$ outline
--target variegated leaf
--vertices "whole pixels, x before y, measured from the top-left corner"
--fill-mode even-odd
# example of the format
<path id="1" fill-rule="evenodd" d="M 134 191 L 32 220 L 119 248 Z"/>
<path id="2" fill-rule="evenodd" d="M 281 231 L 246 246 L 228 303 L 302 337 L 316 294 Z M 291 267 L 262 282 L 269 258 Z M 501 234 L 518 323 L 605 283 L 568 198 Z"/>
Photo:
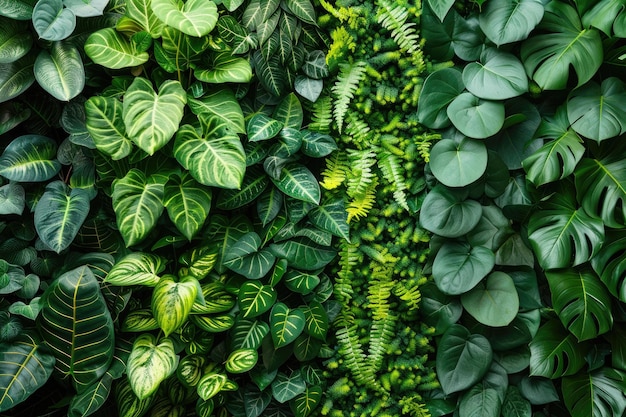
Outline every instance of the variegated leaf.
<path id="1" fill-rule="evenodd" d="M 258 316 L 271 309 L 277 298 L 277 293 L 273 288 L 268 285 L 264 285 L 256 281 L 248 281 L 241 285 L 238 295 L 238 300 L 240 308 L 244 318 L 247 317 L 251 318 Z"/>
<path id="2" fill-rule="evenodd" d="M 113 28 L 105 28 L 92 33 L 86 40 L 84 48 L 86 55 L 97 64 L 107 68 L 116 69 L 138 66 L 147 62 L 149 58 L 148 52 L 138 50 L 137 45 L 129 40 L 122 34 L 118 32 Z"/>
<path id="3" fill-rule="evenodd" d="M 122 102 L 112 97 L 94 96 L 85 101 L 86 127 L 98 150 L 108 155 L 114 160 L 118 160 L 127 156 L 131 153 L 133 145 L 126 133 L 126 129 L 123 121 Z"/>
<path id="4" fill-rule="evenodd" d="M 271 335 L 276 349 L 287 345 L 294 341 L 301 334 L 304 329 L 306 321 L 304 313 L 299 308 L 291 309 L 283 303 L 278 302 L 273 307 L 270 316 Z"/>
<path id="5" fill-rule="evenodd" d="M 184 172 L 181 176 L 172 176 L 164 188 L 164 199 L 163 203 L 167 211 L 169 217 L 180 232 L 189 240 L 200 230 L 208 216 L 211 205 L 212 193 L 210 189 L 194 180 L 188 172 Z"/>
<path id="6" fill-rule="evenodd" d="M 238 349 L 232 352 L 228 357 L 224 365 L 227 372 L 234 373 L 243 373 L 247 372 L 253 368 L 256 364 L 258 360 L 258 354 L 256 349 L 245 348 L 243 349 Z"/>
<path id="7" fill-rule="evenodd" d="M 188 35 L 198 37 L 204 36 L 210 33 L 216 25 L 218 18 L 218 13 L 216 4 L 210 0 L 189 0 L 184 3 L 173 0 L 152 0 L 151 7 L 156 16 L 168 25 L 173 27 Z"/>
<path id="8" fill-rule="evenodd" d="M 246 83 L 250 81 L 252 77 L 252 69 L 247 59 L 233 56 L 230 51 L 216 53 L 209 61 L 208 68 L 199 67 L 194 70 L 194 77 L 200 81 L 213 84 L 234 83 Z"/>
<path id="9" fill-rule="evenodd" d="M 159 281 L 155 287 L 152 294 L 151 307 L 153 314 L 166 337 L 181 326 L 187 319 L 196 298 L 200 286 L 197 280 L 191 277 L 185 277 L 178 282 L 174 281 L 176 277 L 172 275 L 165 275 Z"/>
<path id="10" fill-rule="evenodd" d="M 231 340 L 234 349 L 258 349 L 261 345 L 263 339 L 269 332 L 269 327 L 267 323 L 257 320 L 251 320 L 239 318 L 235 323 L 231 331 Z"/>
<path id="11" fill-rule="evenodd" d="M 174 373 L 178 364 L 179 358 L 175 352 L 173 343 L 171 339 L 164 338 L 159 341 L 152 334 L 144 333 L 139 336 L 135 341 L 128 360 L 127 372 L 129 381 L 133 391 L 139 400 L 143 400 L 151 396 L 158 388 L 161 382 Z"/>
<path id="12" fill-rule="evenodd" d="M 132 252 L 119 260 L 108 273 L 104 281 L 114 285 L 126 285 L 124 286 L 139 285 L 154 286 L 159 282 L 160 278 L 159 274 L 165 269 L 166 259 L 154 254 L 138 252 Z"/>
<path id="13" fill-rule="evenodd" d="M 5 148 L 0 158 L 0 175 L 8 180 L 19 182 L 39 182 L 48 180 L 55 176 L 59 171 L 61 167 L 60 162 L 56 159 L 57 147 L 56 142 L 47 137 L 39 135 L 24 135 L 16 138 Z"/>
<path id="14" fill-rule="evenodd" d="M 227 377 L 224 375 L 216 372 L 212 372 L 207 374 L 202 377 L 197 386 L 197 392 L 200 397 L 205 401 L 213 397 L 221 391 L 227 381 Z"/>
<path id="15" fill-rule="evenodd" d="M 228 129 L 235 133 L 245 133 L 245 129 L 244 116 L 241 108 L 232 90 L 227 87 L 219 86 L 221 87 L 198 98 L 188 98 L 188 104 L 193 113 L 197 115 L 204 124 L 208 125 L 211 118 L 216 117 L 225 123 Z"/>

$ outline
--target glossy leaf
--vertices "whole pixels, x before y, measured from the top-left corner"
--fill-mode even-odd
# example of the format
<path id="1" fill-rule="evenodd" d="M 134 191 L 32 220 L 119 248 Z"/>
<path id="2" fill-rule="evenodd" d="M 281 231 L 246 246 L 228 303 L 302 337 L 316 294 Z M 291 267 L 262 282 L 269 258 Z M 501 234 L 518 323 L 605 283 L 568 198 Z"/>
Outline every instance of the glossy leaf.
<path id="1" fill-rule="evenodd" d="M 92 33 L 87 39 L 84 47 L 86 55 L 97 64 L 107 68 L 116 69 L 139 66 L 147 62 L 149 58 L 149 54 L 145 51 L 141 51 L 136 44 L 128 40 L 125 36 L 118 32 L 113 28 L 106 28 Z"/>
<path id="2" fill-rule="evenodd" d="M 63 0 L 64 5 L 68 8 L 78 17 L 90 17 L 101 16 L 104 10 L 109 2 L 109 0 Z"/>
<path id="3" fill-rule="evenodd" d="M 461 299 L 463 306 L 468 313 L 482 324 L 493 327 L 501 327 L 510 324 L 517 315 L 519 307 L 519 299 L 513 279 L 505 273 L 497 271 L 489 274 L 485 280 L 468 292 L 462 294 Z"/>
<path id="4" fill-rule="evenodd" d="M 479 62 L 470 63 L 464 67 L 463 74 L 463 81 L 468 91 L 478 98 L 489 100 L 502 100 L 516 97 L 528 91 L 528 80 L 522 63 L 512 54 L 501 52 L 496 49 L 488 49 L 483 53 Z M 538 5 L 543 10 L 541 4 Z M 531 1 L 536 4 L 535 0 Z"/>
<path id="5" fill-rule="evenodd" d="M 35 78 L 33 70 L 36 54 L 31 53 L 13 62 L 5 64 L 0 64 L 0 103 L 10 100 L 20 95 L 30 87 L 35 82 Z"/>
<path id="6" fill-rule="evenodd" d="M 76 26 L 76 16 L 72 10 L 64 7 L 62 0 L 39 0 L 36 4 L 33 10 L 33 14 L 32 18 L 34 27 L 40 38 L 51 41 L 59 41 L 68 37 L 74 30 Z"/>
<path id="7" fill-rule="evenodd" d="M 527 39 L 526 38 L 542 19 L 544 12 L 544 6 L 540 0 L 524 0 L 513 2 L 505 0 L 490 0 L 486 5 L 483 11 L 479 16 L 480 27 L 487 37 L 498 46 Z"/>
<path id="8" fill-rule="evenodd" d="M 292 399 L 306 391 L 306 383 L 299 372 L 294 372 L 290 377 L 282 373 L 279 373 L 271 385 L 271 389 L 273 398 L 280 403 L 284 403 Z"/>
<path id="9" fill-rule="evenodd" d="M 126 316 L 122 325 L 122 330 L 126 332 L 144 332 L 154 330 L 159 328 L 159 325 L 155 318 L 150 309 L 138 309 L 130 312 Z"/>
<path id="10" fill-rule="evenodd" d="M 262 113 L 259 113 L 252 116 L 248 121 L 247 128 L 248 139 L 252 142 L 270 139 L 276 136 L 284 126 L 283 123 Z"/>
<path id="11" fill-rule="evenodd" d="M 33 38 L 29 30 L 27 25 L 20 21 L 3 17 L 0 17 L 0 45 L 3 45 L 0 49 L 0 64 L 8 64 L 16 61 L 26 55 L 33 45 Z"/>
<path id="12" fill-rule="evenodd" d="M 623 302 L 626 300 L 626 264 L 625 260 L 626 250 L 626 236 L 620 231 L 615 232 L 609 232 L 604 243 L 601 251 L 591 259 L 591 264 L 596 273 L 597 273 L 612 295 L 618 298 Z"/>
<path id="13" fill-rule="evenodd" d="M 261 245 L 261 240 L 257 233 L 251 232 L 244 235 L 234 244 L 230 247 L 228 252 L 222 259 L 222 263 L 231 270 L 244 276 L 250 279 L 260 279 L 269 272 L 275 261 L 275 256 L 267 249 L 259 249 Z"/>
<path id="14" fill-rule="evenodd" d="M 443 139 L 437 142 L 433 147 L 430 153 L 430 167 L 434 176 L 445 185 L 449 187 L 460 187 L 468 185 L 479 179 L 484 173 L 487 167 L 488 158 L 487 149 L 483 142 L 471 139 L 465 138 L 458 141 L 450 139 Z"/>
<path id="15" fill-rule="evenodd" d="M 212 193 L 210 189 L 194 180 L 186 171 L 179 176 L 171 177 L 164 189 L 163 203 L 170 219 L 181 233 L 190 241 L 202 227 L 209 214 L 212 198 Z"/>
<path id="16" fill-rule="evenodd" d="M 214 372 L 211 372 L 203 376 L 198 383 L 197 388 L 197 392 L 200 397 L 205 401 L 213 397 L 221 391 L 225 384 L 227 380 L 226 376 L 222 374 Z"/>
<path id="17" fill-rule="evenodd" d="M 224 365 L 227 372 L 234 373 L 244 373 L 250 371 L 256 364 L 258 360 L 258 354 L 256 350 L 248 348 L 246 349 L 238 349 L 232 352 L 228 357 Z"/>
<path id="18" fill-rule="evenodd" d="M 126 0 L 126 8 L 125 15 L 141 26 L 141 28 L 150 34 L 154 38 L 161 36 L 163 28 L 165 27 L 165 23 L 156 16 L 152 10 L 151 5 L 151 0 Z"/>
<path id="19" fill-rule="evenodd" d="M 39 236 L 46 245 L 58 253 L 64 250 L 72 243 L 89 212 L 90 206 L 89 194 L 85 190 L 77 189 L 71 189 L 61 181 L 55 181 L 48 184 L 43 194 L 35 207 L 34 220 L 36 229 Z"/>
<path id="20" fill-rule="evenodd" d="M 43 50 L 39 53 L 35 62 L 34 69 L 35 77 L 42 88 L 54 97 L 62 101 L 68 101 L 75 97 L 82 92 L 85 82 L 85 72 L 83 66 L 82 59 L 76 47 L 69 43 L 53 42 L 50 52 Z"/>
<path id="21" fill-rule="evenodd" d="M 342 199 L 335 199 L 313 208 L 308 214 L 308 219 L 316 226 L 322 229 L 330 232 L 334 235 L 349 241 L 349 229 L 347 221 L 347 214 L 344 203 Z"/>
<path id="22" fill-rule="evenodd" d="M 230 52 L 219 52 L 210 58 L 209 69 L 205 69 L 200 67 L 196 68 L 193 75 L 200 81 L 213 84 L 234 83 L 246 83 L 250 81 L 252 77 L 252 69 L 248 61 L 244 58 L 232 56 Z"/>
<path id="23" fill-rule="evenodd" d="M 263 339 L 269 332 L 269 327 L 267 323 L 257 320 L 250 320 L 238 318 L 231 330 L 231 339 L 234 349 L 258 349 L 261 345 Z"/>
<path id="24" fill-rule="evenodd" d="M 238 295 L 238 303 L 244 318 L 252 318 L 260 315 L 272 308 L 277 298 L 277 293 L 270 285 L 264 285 L 257 281 L 246 281 L 240 288 Z"/>
<path id="25" fill-rule="evenodd" d="M 277 258 L 282 258 L 286 259 L 291 267 L 308 271 L 313 271 L 322 268 L 332 261 L 336 255 L 335 251 L 314 243 L 310 239 L 303 237 L 297 237 L 292 239 L 270 245 L 270 249 Z"/>
<path id="26" fill-rule="evenodd" d="M 57 145 L 53 140 L 47 137 L 38 135 L 24 135 L 16 138 L 5 148 L 0 158 L 0 175 L 10 180 L 18 182 L 39 182 L 49 180 L 59 172 L 61 165 L 56 158 Z"/>
<path id="27" fill-rule="evenodd" d="M 177 282 L 174 276 L 170 275 L 164 275 L 156 285 L 152 293 L 151 306 L 153 314 L 166 337 L 180 327 L 187 319 L 198 293 L 199 285 L 198 281 L 194 278 L 190 277 L 186 277 Z"/>
<path id="28" fill-rule="evenodd" d="M 8 17 L 17 20 L 30 20 L 32 17 L 33 7 L 37 1 L 33 0 L 2 0 L 0 3 L 0 15 Z"/>
<path id="29" fill-rule="evenodd" d="M 282 167 L 279 179 L 272 178 L 274 185 L 284 193 L 291 197 L 304 201 L 319 204 L 321 196 L 321 192 L 318 181 L 308 168 L 298 163 L 292 163 Z"/>
<path id="30" fill-rule="evenodd" d="M 21 215 L 26 205 L 25 190 L 20 184 L 10 183 L 0 187 L 0 214 L 14 214 Z"/>
<path id="31" fill-rule="evenodd" d="M 531 357 L 530 362 L 530 376 L 541 376 L 554 379 L 563 376 L 576 374 L 585 364 L 584 355 L 585 355 L 584 346 L 578 344 L 574 335 L 565 330 L 558 321 L 552 320 L 542 326 L 530 344 Z"/>
<path id="32" fill-rule="evenodd" d="M 223 190 L 219 195 L 217 202 L 217 207 L 224 210 L 231 210 L 242 207 L 255 201 L 264 191 L 271 182 L 263 170 L 257 166 L 253 166 L 248 168 L 240 189 L 236 190 Z"/>
<path id="33" fill-rule="evenodd" d="M 447 106 L 462 93 L 465 88 L 462 78 L 462 73 L 458 69 L 452 68 L 446 68 L 432 73 L 426 78 L 418 103 L 418 117 L 420 122 L 428 127 L 435 129 L 443 128 L 450 125 L 450 120 L 447 114 Z"/>
<path id="34" fill-rule="evenodd" d="M 304 309 L 304 312 L 306 320 L 304 332 L 317 339 L 324 341 L 329 329 L 329 319 L 328 314 L 321 303 L 317 301 L 312 301 L 308 303 L 308 308 Z"/>
<path id="35" fill-rule="evenodd" d="M 308 0 L 287 0 L 286 3 L 287 8 L 299 19 L 304 22 L 309 24 L 316 25 L 316 21 L 315 10 L 312 3 Z"/>
<path id="36" fill-rule="evenodd" d="M 433 277 L 438 288 L 446 294 L 455 295 L 466 293 L 473 288 L 491 271 L 495 264 L 495 256 L 492 251 L 484 247 L 480 246 L 470 248 L 467 244 L 452 242 L 446 242 L 438 252 L 433 263 Z"/>
<path id="37" fill-rule="evenodd" d="M 283 347 L 293 342 L 301 334 L 304 329 L 306 321 L 304 313 L 299 309 L 291 309 L 283 303 L 280 302 L 275 304 L 272 308 L 270 316 L 270 331 L 274 345 L 277 348 Z"/>
<path id="38" fill-rule="evenodd" d="M 216 4 L 210 0 L 190 0 L 183 4 L 172 0 L 152 0 L 151 7 L 155 15 L 166 24 L 175 28 L 191 36 L 201 37 L 210 33 L 216 25 L 218 18 L 218 13 Z"/>
<path id="39" fill-rule="evenodd" d="M 175 352 L 173 343 L 171 339 L 165 338 L 158 340 L 150 333 L 141 334 L 134 342 L 132 350 L 128 359 L 127 371 L 129 380 L 133 391 L 139 400 L 145 399 L 151 396 L 158 388 L 162 381 L 163 381 L 175 372 L 179 359 Z"/>
<path id="40" fill-rule="evenodd" d="M 274 220 L 279 213 L 283 205 L 284 196 L 275 186 L 271 186 L 262 193 L 256 201 L 256 207 L 257 213 L 264 227 L 268 225 L 273 220 Z"/>
<path id="41" fill-rule="evenodd" d="M 126 128 L 123 122 L 123 107 L 122 102 L 112 97 L 94 96 L 85 101 L 86 127 L 98 150 L 108 155 L 114 160 L 119 160 L 129 155 L 133 149 L 133 145 L 126 132 Z"/>
<path id="42" fill-rule="evenodd" d="M 294 89 L 299 95 L 308 100 L 315 103 L 320 96 L 323 90 L 324 85 L 322 80 L 314 79 L 298 74 L 296 77 L 294 83 Z"/>
<path id="43" fill-rule="evenodd" d="M 466 199 L 463 194 L 442 186 L 435 186 L 427 195 L 422 205 L 422 209 L 420 213 L 420 222 L 422 226 L 429 231 L 445 237 L 452 238 L 461 236 L 469 232 L 476 227 L 481 218 L 482 213 L 482 209 L 479 203 L 472 199 Z"/>
<path id="44" fill-rule="evenodd" d="M 153 254 L 138 252 L 134 252 L 125 256 L 116 262 L 105 278 L 105 282 L 115 285 L 139 285 L 154 286 L 159 282 L 160 278 L 159 274 L 165 270 L 165 259 L 157 255 Z"/>
<path id="45" fill-rule="evenodd" d="M 193 113 L 199 116 L 205 125 L 208 125 L 211 118 L 216 117 L 225 123 L 233 133 L 245 133 L 245 129 L 244 116 L 240 106 L 232 90 L 226 87 L 221 87 L 198 98 L 194 98 L 188 97 L 188 104 Z"/>
<path id="46" fill-rule="evenodd" d="M 338 148 L 334 139 L 329 135 L 311 131 L 309 130 L 304 130 L 302 137 L 302 151 L 305 155 L 316 158 L 326 157 Z"/>
<path id="47" fill-rule="evenodd" d="M 206 277 L 211 271 L 217 263 L 218 251 L 218 247 L 215 245 L 208 245 L 206 246 L 196 247 L 182 255 L 179 259 L 180 264 L 185 266 L 180 268 L 178 274 L 182 276 L 188 275 L 200 280 Z"/>
<path id="48" fill-rule="evenodd" d="M 623 414 L 626 407 L 626 400 L 623 393 L 626 389 L 626 373 L 612 368 L 605 367 L 590 373 L 582 373 L 572 376 L 565 377 L 562 382 L 563 398 L 566 406 L 572 415 L 580 416 L 605 417 L 619 415 Z"/>
<path id="49" fill-rule="evenodd" d="M 505 111 L 504 104 L 500 102 L 484 100 L 466 92 L 461 94 L 453 100 L 447 108 L 447 115 L 457 129 L 470 138 L 483 139 L 495 134 L 501 129 L 504 124 Z"/>

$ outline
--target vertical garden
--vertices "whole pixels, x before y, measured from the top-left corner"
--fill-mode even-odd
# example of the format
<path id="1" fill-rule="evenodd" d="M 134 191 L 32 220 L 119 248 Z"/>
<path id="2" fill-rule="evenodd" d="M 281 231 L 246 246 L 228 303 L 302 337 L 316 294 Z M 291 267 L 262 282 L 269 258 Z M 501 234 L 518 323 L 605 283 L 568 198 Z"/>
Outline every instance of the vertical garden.
<path id="1" fill-rule="evenodd" d="M 101 0 L 0 0 L 0 416 L 241 417 L 622 417 L 626 409 L 626 1 L 622 0 Z"/>

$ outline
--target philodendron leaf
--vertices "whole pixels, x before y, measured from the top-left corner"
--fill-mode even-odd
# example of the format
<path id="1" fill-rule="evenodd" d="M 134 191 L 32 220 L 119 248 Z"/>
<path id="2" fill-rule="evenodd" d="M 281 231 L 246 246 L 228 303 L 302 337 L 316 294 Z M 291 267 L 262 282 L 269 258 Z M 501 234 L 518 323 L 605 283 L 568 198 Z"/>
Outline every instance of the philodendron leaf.
<path id="1" fill-rule="evenodd" d="M 262 113 L 259 113 L 252 116 L 247 123 L 247 132 L 249 141 L 253 142 L 270 139 L 276 136 L 284 126 L 283 123 Z"/>
<path id="2" fill-rule="evenodd" d="M 502 327 L 511 323 L 518 313 L 519 305 L 519 299 L 513 279 L 505 273 L 497 271 L 489 274 L 485 280 L 468 292 L 462 294 L 461 299 L 463 306 L 468 313 L 481 323 L 491 327 Z"/>
<path id="3" fill-rule="evenodd" d="M 552 320 L 542 326 L 532 340 L 530 344 L 531 357 L 530 362 L 530 372 L 531 376 L 541 376 L 554 379 L 562 376 L 575 374 L 586 364 L 585 359 L 586 350 L 584 345 L 577 343 L 575 336 L 562 327 L 561 323 L 557 320 Z"/>
<path id="4" fill-rule="evenodd" d="M 85 101 L 86 127 L 94 142 L 97 149 L 102 152 L 108 155 L 114 160 L 119 160 L 129 155 L 133 148 L 132 142 L 127 135 L 125 126 L 123 122 L 123 109 L 122 102 L 113 97 L 94 96 Z"/>
<path id="5" fill-rule="evenodd" d="M 160 37 L 165 26 L 165 23 L 156 16 L 151 7 L 151 0 L 128 0 L 124 3 L 126 4 L 125 16 L 131 19 L 138 24 L 139 24 L 142 29 L 150 34 L 154 38 Z"/>
<path id="6" fill-rule="evenodd" d="M 55 358 L 43 343 L 28 332 L 24 332 L 9 342 L 0 342 L 0 365 L 3 370 L 0 380 L 0 413 L 9 410 L 27 399 L 39 388 L 45 384 L 51 375 L 55 364 Z"/>
<path id="7" fill-rule="evenodd" d="M 583 372 L 572 376 L 564 377 L 562 381 L 563 399 L 571 415 L 576 416 L 614 416 L 623 415 L 626 405 L 626 399 L 623 394 L 626 390 L 626 374 L 622 371 L 608 367 L 603 367 L 591 373 Z"/>
<path id="8" fill-rule="evenodd" d="M 481 218 L 482 210 L 480 203 L 472 199 L 466 199 L 463 193 L 438 185 L 433 188 L 427 195 L 423 203 L 420 213 L 420 222 L 423 227 L 431 232 L 445 237 L 452 238 L 461 236 L 471 231 L 477 225 Z"/>
<path id="9" fill-rule="evenodd" d="M 345 207 L 344 199 L 335 199 L 313 208 L 308 214 L 308 218 L 315 226 L 328 231 L 334 235 L 349 241 L 349 229 L 347 221 L 347 213 Z"/>
<path id="10" fill-rule="evenodd" d="M 479 246 L 470 248 L 468 244 L 453 242 L 446 242 L 438 252 L 434 259 L 432 273 L 433 277 L 438 288 L 446 294 L 455 295 L 466 293 L 476 286 L 492 269 L 495 264 L 495 256 L 493 252 L 485 247 Z"/>
<path id="11" fill-rule="evenodd" d="M 151 0 L 151 9 L 157 17 L 168 25 L 173 27 L 188 35 L 198 37 L 204 36 L 210 33 L 216 25 L 218 18 L 218 13 L 216 4 L 210 0 L 190 0 L 185 3 L 181 3 L 174 0 Z"/>
<path id="12" fill-rule="evenodd" d="M 454 99 L 462 93 L 465 88 L 463 83 L 461 71 L 455 68 L 448 68 L 436 71 L 429 75 L 424 83 L 418 102 L 418 117 L 420 122 L 426 126 L 434 129 L 438 129 L 446 127 L 450 125 L 450 120 L 447 114 L 447 107 Z"/>
<path id="13" fill-rule="evenodd" d="M 480 62 L 476 62 L 470 63 L 464 67 L 463 74 L 463 81 L 468 91 L 478 98 L 489 100 L 503 100 L 516 97 L 528 91 L 528 80 L 523 65 L 513 54 L 502 52 L 497 49 L 487 49 L 481 56 Z M 543 10 L 543 6 L 539 3 L 539 7 Z"/>
<path id="14" fill-rule="evenodd" d="M 449 187 L 462 187 L 471 184 L 480 178 L 484 173 L 487 167 L 488 155 L 487 149 L 484 142 L 467 138 L 464 138 L 458 141 L 450 139 L 443 139 L 437 142 L 433 147 L 430 153 L 430 167 L 433 174 L 440 182 Z"/>
<path id="15" fill-rule="evenodd" d="M 249 232 L 241 237 L 236 243 L 232 245 L 222 259 L 222 263 L 228 268 L 250 279 L 259 279 L 266 275 L 270 270 L 274 263 L 276 258 L 268 249 L 259 249 L 261 245 L 261 240 L 256 232 Z"/>
<path id="16" fill-rule="evenodd" d="M 538 84 L 541 89 L 550 90 L 557 90 L 564 89 L 567 85 L 571 69 L 577 75 L 577 86 L 581 86 L 592 78 L 596 73 L 603 61 L 603 53 L 602 42 L 599 32 L 594 28 L 583 27 L 578 13 L 570 4 L 559 1 L 552 1 L 544 6 L 545 13 L 542 21 L 537 27 L 542 34 L 530 37 L 522 44 L 520 57 L 526 69 L 527 74 Z"/>
<path id="17" fill-rule="evenodd" d="M 606 287 L 595 273 L 588 269 L 562 269 L 555 271 L 546 271 L 546 275 L 552 296 L 552 304 L 563 325 L 580 341 L 594 338 L 609 331 L 613 325 L 613 317 L 611 313 L 611 297 Z"/>
<path id="18" fill-rule="evenodd" d="M 68 101 L 75 97 L 82 92 L 85 82 L 85 73 L 81 57 L 77 48 L 72 44 L 68 42 L 53 42 L 52 47 L 49 52 L 45 50 L 40 51 L 35 62 L 34 69 L 35 77 L 41 87 L 54 97 L 62 101 Z"/>
<path id="19" fill-rule="evenodd" d="M 149 54 L 139 49 L 137 45 L 129 40 L 122 34 L 118 32 L 113 28 L 105 28 L 92 33 L 87 39 L 84 46 L 85 52 L 95 63 L 107 68 L 116 69 L 139 66 L 147 62 L 149 58 Z"/>
<path id="20" fill-rule="evenodd" d="M 169 142 L 176 132 L 182 119 L 187 98 L 184 90 L 179 82 L 175 80 L 168 80 L 160 85 L 158 93 L 155 92 L 150 81 L 144 78 L 136 77 L 128 88 L 124 96 L 123 109 L 123 117 L 128 135 L 132 141 L 144 151 L 151 155 Z"/>
<path id="21" fill-rule="evenodd" d="M 490 101 L 481 99 L 468 92 L 461 94 L 453 100 L 447 108 L 447 115 L 455 127 L 465 135 L 471 138 L 484 139 L 497 133 L 504 126 L 505 112 L 504 103 L 496 101 Z"/>
<path id="22" fill-rule="evenodd" d="M 464 327 L 458 324 L 454 324 L 444 333 L 438 347 L 436 355 L 436 365 L 437 375 L 443 390 L 447 394 L 461 391 L 470 387 L 480 380 L 485 374 L 491 365 L 493 354 L 489 342 L 484 336 L 477 334 L 472 334 Z"/>
<path id="23" fill-rule="evenodd" d="M 506 0 L 489 0 L 479 16 L 480 28 L 490 40 L 498 46 L 526 39 L 530 33 L 542 19 L 544 12 L 544 7 L 541 0 L 522 0 L 514 2 Z"/>
<path id="24" fill-rule="evenodd" d="M 567 103 L 567 113 L 569 121 L 576 132 L 581 135 L 599 142 L 619 135 L 626 131 L 626 89 L 624 83 L 616 77 L 611 77 L 603 80 L 601 85 L 591 82 L 574 91 L 569 95 Z"/>
<path id="25" fill-rule="evenodd" d="M 271 286 L 263 284 L 257 281 L 246 281 L 240 288 L 238 295 L 238 300 L 239 306 L 244 318 L 252 318 L 258 316 L 271 309 L 277 298 L 277 292 Z"/>
<path id="26" fill-rule="evenodd" d="M 104 281 L 113 285 L 123 286 L 138 285 L 154 286 L 159 282 L 160 278 L 159 274 L 165 269 L 166 260 L 158 255 L 139 252 L 134 252 L 125 256 L 118 261 L 108 273 Z"/>
<path id="27" fill-rule="evenodd" d="M 194 76 L 200 81 L 213 84 L 234 83 L 246 83 L 250 81 L 252 77 L 252 69 L 247 59 L 233 56 L 230 51 L 216 53 L 209 61 L 209 68 L 205 69 L 199 66 L 194 70 Z"/>
<path id="28" fill-rule="evenodd" d="M 202 120 L 205 125 L 209 124 L 209 120 L 214 117 L 221 119 L 233 133 L 245 133 L 245 125 L 243 112 L 233 92 L 227 87 L 221 87 L 204 95 L 198 99 L 194 98 L 188 97 L 188 104 L 193 113 L 197 115 Z"/>
<path id="29" fill-rule="evenodd" d="M 135 341 L 128 360 L 127 368 L 128 378 L 133 391 L 138 399 L 142 400 L 147 398 L 153 394 L 158 388 L 161 382 L 167 378 L 175 372 L 179 361 L 179 357 L 175 352 L 172 340 L 168 338 L 164 338 L 158 341 L 152 334 L 146 333 L 142 333 Z"/>
<path id="30" fill-rule="evenodd" d="M 155 286 L 152 294 L 151 307 L 153 314 L 166 337 L 181 326 L 187 319 L 196 298 L 200 286 L 197 280 L 192 277 L 185 277 L 177 282 L 175 276 L 171 275 L 164 275 Z"/>
<path id="31" fill-rule="evenodd" d="M 310 170 L 304 165 L 297 163 L 290 163 L 281 168 L 279 179 L 272 178 L 274 185 L 285 194 L 296 199 L 312 203 L 319 204 L 321 196 L 321 192 L 319 184 L 316 178 Z"/>
<path id="32" fill-rule="evenodd" d="M 242 207 L 255 201 L 267 187 L 270 183 L 270 179 L 259 165 L 255 165 L 248 168 L 245 175 L 240 189 L 236 190 L 231 189 L 221 191 L 217 200 L 217 207 L 223 210 L 233 210 Z"/>
<path id="33" fill-rule="evenodd" d="M 62 0 L 39 0 L 36 4 L 33 10 L 33 14 L 32 18 L 34 27 L 40 38 L 51 41 L 59 41 L 68 37 L 74 30 L 76 26 L 76 16 L 72 10 L 64 7 Z"/>
<path id="34" fill-rule="evenodd" d="M 31 52 L 16 61 L 5 64 L 0 64 L 0 103 L 5 102 L 20 95 L 30 87 L 35 81 L 35 76 L 33 70 L 34 63 L 36 58 L 36 53 Z"/>
<path id="35" fill-rule="evenodd" d="M 35 206 L 34 221 L 36 230 L 43 243 L 58 253 L 64 250 L 72 243 L 89 212 L 90 206 L 90 199 L 87 191 L 79 189 L 72 189 L 59 180 L 49 183 L 46 187 L 45 191 Z"/>
<path id="36" fill-rule="evenodd" d="M 16 138 L 5 148 L 0 158 L 0 175 L 8 180 L 19 182 L 40 182 L 48 180 L 55 176 L 59 172 L 61 165 L 56 158 L 57 146 L 53 140 L 47 137 L 38 135 L 24 135 Z"/>
<path id="37" fill-rule="evenodd" d="M 167 211 L 169 217 L 176 226 L 179 231 L 190 241 L 202 227 L 209 214 L 212 198 L 212 193 L 210 189 L 194 180 L 188 172 L 184 172 L 183 174 L 171 177 L 165 187 L 163 203 Z"/>

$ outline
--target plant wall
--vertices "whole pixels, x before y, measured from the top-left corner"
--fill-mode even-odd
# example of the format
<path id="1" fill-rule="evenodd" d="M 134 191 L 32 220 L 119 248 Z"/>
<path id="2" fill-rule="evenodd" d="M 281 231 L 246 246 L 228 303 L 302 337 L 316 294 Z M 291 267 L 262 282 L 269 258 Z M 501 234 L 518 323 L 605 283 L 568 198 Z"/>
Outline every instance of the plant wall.
<path id="1" fill-rule="evenodd" d="M 422 31 L 430 57 L 442 61 L 453 59 L 456 65 L 431 73 L 423 85 L 418 105 L 419 122 L 442 133 L 442 139 L 432 147 L 427 172 L 430 190 L 419 213 L 422 226 L 436 235 L 431 239 L 433 284 L 423 290 L 422 312 L 437 331 L 436 366 L 441 389 L 432 392 L 428 401 L 432 415 L 487 416 L 621 416 L 626 408 L 626 387 L 623 346 L 624 215 L 625 187 L 623 134 L 626 130 L 626 101 L 623 66 L 625 28 L 622 6 L 612 1 L 519 1 L 491 0 L 476 2 L 427 1 L 422 19 Z"/>

